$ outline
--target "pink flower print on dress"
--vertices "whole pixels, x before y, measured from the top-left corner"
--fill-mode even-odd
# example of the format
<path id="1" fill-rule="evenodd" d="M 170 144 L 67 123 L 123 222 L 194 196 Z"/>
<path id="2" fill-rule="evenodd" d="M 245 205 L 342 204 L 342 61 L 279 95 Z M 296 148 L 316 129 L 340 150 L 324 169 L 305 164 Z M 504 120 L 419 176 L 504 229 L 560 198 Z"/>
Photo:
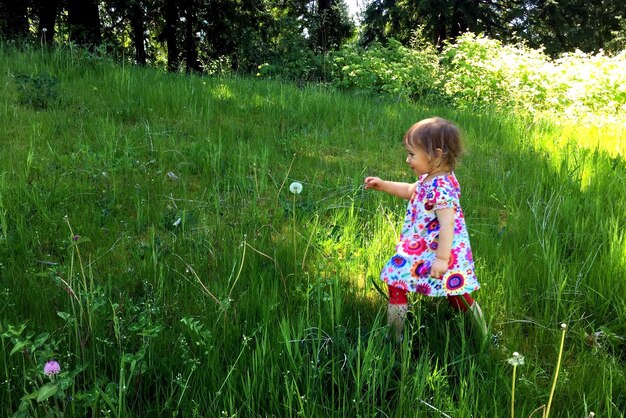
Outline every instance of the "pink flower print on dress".
<path id="1" fill-rule="evenodd" d="M 408 287 L 406 283 L 404 281 L 400 280 L 395 280 L 397 281 L 392 281 L 389 285 L 395 288 L 400 289 L 406 291 L 408 291 Z"/>
<path id="2" fill-rule="evenodd" d="M 432 289 L 431 289 L 430 285 L 429 285 L 425 283 L 421 283 L 417 285 L 416 290 L 417 293 L 425 295 L 429 295 L 430 294 Z"/>
<path id="3" fill-rule="evenodd" d="M 425 240 L 420 238 L 416 240 L 408 240 L 403 242 L 402 247 L 405 252 L 410 255 L 419 255 L 423 253 L 427 248 Z"/>
<path id="4" fill-rule="evenodd" d="M 456 220 L 455 218 L 455 224 L 454 233 L 457 234 L 461 233 L 462 229 L 462 225 L 461 220 L 457 218 Z"/>
<path id="5" fill-rule="evenodd" d="M 450 254 L 450 257 L 448 265 L 448 269 L 452 269 L 457 264 L 458 260 L 459 249 L 456 250 L 452 250 Z"/>

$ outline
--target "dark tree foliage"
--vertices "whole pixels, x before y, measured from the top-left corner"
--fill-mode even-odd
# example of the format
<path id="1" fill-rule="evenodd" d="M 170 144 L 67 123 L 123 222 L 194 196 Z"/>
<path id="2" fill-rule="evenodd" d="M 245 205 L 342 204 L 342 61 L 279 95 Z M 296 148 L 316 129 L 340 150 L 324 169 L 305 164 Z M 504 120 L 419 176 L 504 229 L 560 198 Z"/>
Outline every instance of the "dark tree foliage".
<path id="1" fill-rule="evenodd" d="M 101 29 L 99 11 L 99 2 L 96 0 L 67 0 L 67 10 L 69 35 L 69 39 L 78 45 L 85 46 L 92 49 L 101 44 Z"/>
<path id="2" fill-rule="evenodd" d="M 168 71 L 177 71 L 179 63 L 179 47 L 177 38 L 177 24 L 179 20 L 179 12 L 177 2 L 176 0 L 165 0 L 165 4 L 163 6 L 163 12 L 165 19 L 165 23 L 162 34 L 164 40 L 165 40 L 167 48 L 167 65 Z"/>
<path id="3" fill-rule="evenodd" d="M 556 55 L 563 52 L 568 52 L 578 49 L 587 52 L 597 51 L 609 47 L 616 34 L 620 29 L 620 23 L 626 16 L 626 0 L 569 0 L 565 1 L 543 0 L 525 0 L 520 6 L 518 17 L 513 24 L 520 37 L 528 42 L 530 46 L 535 48 L 543 46 L 549 54 Z"/>
<path id="4" fill-rule="evenodd" d="M 420 28 L 419 36 L 423 36 L 433 44 L 441 47 L 444 41 L 453 41 L 462 33 L 467 30 L 507 42 L 525 41 L 533 48 L 543 47 L 552 55 L 577 49 L 589 52 L 608 48 L 620 30 L 620 21 L 626 17 L 626 0 L 416 0 L 412 1 L 390 0 L 373 0 L 365 10 L 361 43 L 367 45 L 376 41 L 383 42 L 390 37 L 408 45 L 416 35 L 415 29 Z"/>
<path id="5" fill-rule="evenodd" d="M 134 54 L 134 60 L 137 65 L 146 65 L 148 61 L 148 53 L 146 48 L 147 40 L 146 32 L 150 25 L 150 17 L 147 12 L 148 8 L 152 6 L 151 0 L 107 0 L 100 3 L 101 8 L 102 36 L 108 52 L 117 56 Z M 132 41 L 133 50 L 129 53 L 123 49 L 127 39 Z"/>
<path id="6" fill-rule="evenodd" d="M 130 0 L 127 9 L 127 15 L 132 29 L 131 31 L 133 42 L 135 49 L 135 60 L 137 64 L 146 66 L 147 60 L 145 44 L 146 38 L 145 34 L 146 30 L 146 22 L 145 20 L 146 16 L 144 3 L 140 0 Z"/>
<path id="7" fill-rule="evenodd" d="M 26 0 L 0 0 L 0 38 L 13 40 L 27 37 L 28 32 L 27 8 L 30 6 L 30 1 Z"/>
<path id="8" fill-rule="evenodd" d="M 313 12 L 309 15 L 310 27 L 308 31 L 311 35 L 310 39 L 312 47 L 318 51 L 324 53 L 331 49 L 337 49 L 347 38 L 351 37 L 354 30 L 354 24 L 350 19 L 347 12 L 347 6 L 343 0 L 317 0 L 317 2 L 313 1 L 311 5 Z M 315 9 L 315 3 L 317 3 L 317 7 Z"/>
<path id="9" fill-rule="evenodd" d="M 445 41 L 453 41 L 465 31 L 480 32 L 493 37 L 508 36 L 507 26 L 499 17 L 508 5 L 507 1 L 483 0 L 425 0 L 409 1 L 387 0 L 374 0 L 365 10 L 361 43 L 367 45 L 376 41 L 384 43 L 388 38 L 394 38 L 405 44 L 409 44 L 417 36 L 423 36 L 434 45 L 441 47 Z"/>
<path id="10" fill-rule="evenodd" d="M 44 43 L 50 45 L 54 42 L 54 38 L 56 31 L 56 25 L 59 8 L 59 0 L 35 0 L 35 13 L 37 14 L 39 22 L 38 29 L 38 33 Z"/>
<path id="11" fill-rule="evenodd" d="M 186 71 L 190 72 L 194 71 L 198 72 L 202 70 L 202 67 L 198 57 L 196 34 L 195 35 L 197 26 L 196 21 L 196 16 L 198 11 L 197 2 L 196 0 L 183 0 L 181 6 L 182 10 L 182 14 L 184 18 L 184 44 L 185 66 Z"/>
<path id="12" fill-rule="evenodd" d="M 227 67 L 240 72 L 256 71 L 261 63 L 270 63 L 276 67 L 289 65 L 312 79 L 319 78 L 319 69 L 327 52 L 340 47 L 354 35 L 354 25 L 348 15 L 345 0 L 0 0 L 0 37 L 4 39 L 34 39 L 49 44 L 68 40 L 93 49 L 104 42 L 106 50 L 120 57 L 132 56 L 138 65 L 166 61 L 167 70 L 193 72 Z M 543 47 L 551 55 L 580 49 L 586 52 L 623 48 L 626 37 L 626 0 L 372 0 L 364 12 L 359 42 L 365 45 L 394 38 L 406 45 L 427 42 L 442 48 L 445 42 L 452 42 L 465 31 L 481 33 L 504 42 L 524 41 L 533 48 Z"/>
<path id="13" fill-rule="evenodd" d="M 134 61 L 141 65 L 155 62 L 165 55 L 169 71 L 179 71 L 182 67 L 187 71 L 201 71 L 218 62 L 238 71 L 255 71 L 260 64 L 279 57 L 287 51 L 299 51 L 299 54 L 287 54 L 291 58 L 302 58 L 306 52 L 315 55 L 340 47 L 354 32 L 354 25 L 348 15 L 345 0 L 0 0 L 0 36 L 6 39 L 33 38 L 31 34 L 37 32 L 37 39 L 47 43 L 70 41 L 92 49 L 100 47 L 118 57 L 134 56 Z"/>

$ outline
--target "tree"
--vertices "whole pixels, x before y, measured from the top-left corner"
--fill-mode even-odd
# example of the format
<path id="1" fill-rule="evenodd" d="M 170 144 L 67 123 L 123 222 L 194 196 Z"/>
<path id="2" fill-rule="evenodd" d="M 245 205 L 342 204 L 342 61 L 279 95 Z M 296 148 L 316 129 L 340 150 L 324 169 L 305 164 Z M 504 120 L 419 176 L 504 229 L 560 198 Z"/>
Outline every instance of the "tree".
<path id="1" fill-rule="evenodd" d="M 453 41 L 461 34 L 466 31 L 481 32 L 493 37 L 507 36 L 507 26 L 500 17 L 512 1 L 478 0 L 423 0 L 413 1 L 391 0 L 375 0 L 366 9 L 364 15 L 364 28 L 360 43 L 367 45 L 375 41 L 383 42 L 392 37 L 406 45 L 412 41 L 416 34 L 416 29 L 433 44 L 441 48 L 445 41 Z"/>
<path id="2" fill-rule="evenodd" d="M 559 1 L 549 0 L 528 0 L 523 2 L 524 13 L 518 21 L 519 32 L 531 47 L 544 47 L 549 54 L 554 55 L 563 52 L 579 49 L 586 52 L 590 52 L 609 47 L 613 38 L 620 27 L 620 20 L 626 17 L 626 0 L 563 0 Z"/>
<path id="3" fill-rule="evenodd" d="M 7 39 L 15 39 L 26 38 L 28 31 L 27 8 L 30 3 L 26 0 L 0 0 L 0 37 Z"/>
<path id="4" fill-rule="evenodd" d="M 132 30 L 131 30 L 133 42 L 135 49 L 135 60 L 138 65 L 146 65 L 146 49 L 145 47 L 146 15 L 144 11 L 144 5 L 142 0 L 131 0 L 128 9 L 128 17 Z"/>
<path id="5" fill-rule="evenodd" d="M 312 47 L 316 50 L 322 53 L 326 53 L 330 49 L 337 49 L 354 31 L 354 25 L 348 15 L 346 3 L 342 0 L 317 0 L 317 7 L 310 17 L 311 25 L 310 29 Z"/>
<path id="6" fill-rule="evenodd" d="M 162 38 L 165 40 L 167 48 L 167 65 L 168 71 L 174 72 L 178 70 L 179 62 L 179 50 L 177 40 L 177 23 L 179 19 L 177 3 L 175 0 L 165 0 L 164 10 L 165 24 L 162 34 Z"/>
<path id="7" fill-rule="evenodd" d="M 53 43 L 56 30 L 56 25 L 59 6 L 59 0 L 36 0 L 36 12 L 39 19 L 38 34 L 46 44 L 50 45 Z"/>
<path id="8" fill-rule="evenodd" d="M 88 47 L 93 49 L 101 44 L 101 32 L 100 19 L 97 0 L 68 0 L 67 5 L 69 33 L 69 39 L 79 45 Z"/>
<path id="9" fill-rule="evenodd" d="M 182 3 L 182 10 L 184 18 L 184 43 L 185 65 L 186 72 L 201 71 L 202 67 L 198 59 L 197 43 L 195 34 L 196 30 L 196 20 L 197 8 L 196 1 L 192 0 L 184 0 Z"/>

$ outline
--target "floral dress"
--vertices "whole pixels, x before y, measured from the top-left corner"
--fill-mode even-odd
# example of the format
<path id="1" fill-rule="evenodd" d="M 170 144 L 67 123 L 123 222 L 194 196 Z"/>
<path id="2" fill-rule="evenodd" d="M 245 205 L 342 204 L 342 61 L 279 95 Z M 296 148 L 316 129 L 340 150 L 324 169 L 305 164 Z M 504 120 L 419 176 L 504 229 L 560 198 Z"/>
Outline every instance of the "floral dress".
<path id="1" fill-rule="evenodd" d="M 459 202 L 460 186 L 453 172 L 425 181 L 426 175 L 420 176 L 415 191 L 408 204 L 406 215 L 395 254 L 386 264 L 381 273 L 381 279 L 393 287 L 430 296 L 450 296 L 473 292 L 480 287 L 475 275 L 474 264 L 465 219 Z M 435 211 L 445 208 L 454 208 L 454 235 L 448 269 L 440 279 L 430 277 L 430 267 L 435 260 L 440 226 Z"/>

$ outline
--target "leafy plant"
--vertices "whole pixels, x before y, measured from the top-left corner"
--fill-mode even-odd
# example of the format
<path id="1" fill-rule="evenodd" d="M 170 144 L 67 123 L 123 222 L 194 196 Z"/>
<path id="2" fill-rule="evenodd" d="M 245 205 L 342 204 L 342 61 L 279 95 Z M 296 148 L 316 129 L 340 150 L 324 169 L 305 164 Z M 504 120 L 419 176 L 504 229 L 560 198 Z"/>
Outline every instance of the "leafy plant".
<path id="1" fill-rule="evenodd" d="M 16 85 L 18 98 L 18 102 L 22 105 L 38 110 L 43 110 L 57 103 L 59 96 L 56 87 L 58 84 L 58 79 L 47 74 L 32 75 L 34 76 L 22 75 L 18 75 L 14 77 Z"/>

